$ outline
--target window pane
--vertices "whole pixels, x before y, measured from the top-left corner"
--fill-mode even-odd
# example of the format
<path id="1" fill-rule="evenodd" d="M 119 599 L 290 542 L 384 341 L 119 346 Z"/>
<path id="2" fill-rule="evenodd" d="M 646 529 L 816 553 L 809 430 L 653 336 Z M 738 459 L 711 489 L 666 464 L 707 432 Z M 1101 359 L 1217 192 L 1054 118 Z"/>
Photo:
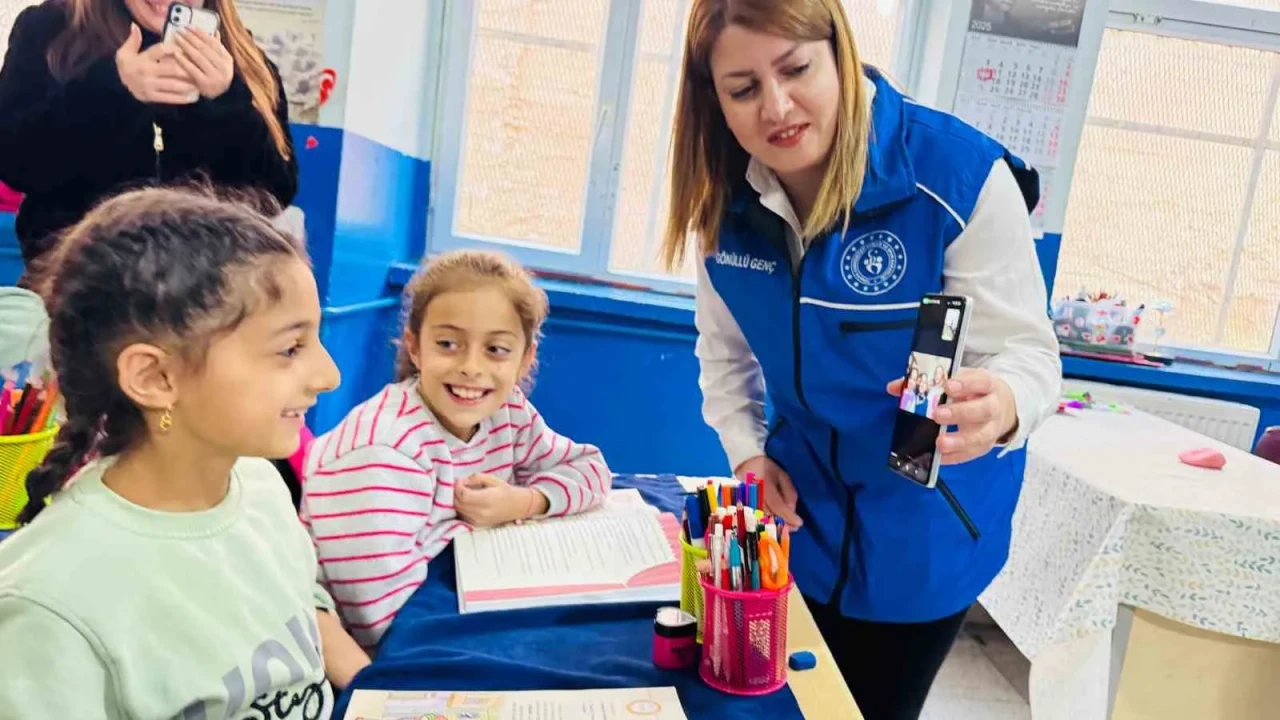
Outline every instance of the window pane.
<path id="1" fill-rule="evenodd" d="M 670 179 L 667 161 L 676 84 L 690 0 L 646 0 L 643 7 L 627 129 L 623 151 L 609 268 L 614 271 L 658 275 L 668 274 L 657 259 L 667 214 Z M 877 0 L 845 0 L 846 6 L 863 61 L 887 68 L 891 60 L 892 45 L 897 28 L 897 13 L 883 16 L 877 8 Z M 672 277 L 693 278 L 693 266 L 687 261 Z"/>
<path id="2" fill-rule="evenodd" d="M 13 22 L 21 11 L 30 6 L 38 4 L 42 0 L 0 0 L 0 59 L 7 52 L 8 42 Z"/>
<path id="3" fill-rule="evenodd" d="M 1100 52 L 1089 107 L 1090 118 L 1135 122 L 1193 131 L 1252 138 L 1258 136 L 1275 56 L 1272 52 L 1117 30 L 1106 30 Z"/>
<path id="4" fill-rule="evenodd" d="M 493 32 L 526 35 L 542 39 L 581 44 L 593 47 L 601 41 L 609 2 L 605 0 L 476 0 L 475 7 L 477 28 Z"/>
<path id="5" fill-rule="evenodd" d="M 843 4 L 853 29 L 854 39 L 862 61 L 889 71 L 892 61 L 893 44 L 897 34 L 899 13 L 895 12 L 888 14 L 882 13 L 878 8 L 878 0 L 844 0 Z M 908 0 L 898 0 L 899 5 Z"/>
<path id="6" fill-rule="evenodd" d="M 552 3 L 535 0 L 478 0 L 475 43 L 471 60 L 464 137 L 454 230 L 457 234 L 511 240 L 574 252 L 580 245 L 586 186 L 593 138 L 598 71 L 608 5 L 607 0 L 580 0 Z"/>
<path id="7" fill-rule="evenodd" d="M 1248 8 L 1273 11 L 1280 11 L 1280 0 L 1209 0 L 1210 2 L 1238 6 Z"/>
<path id="8" fill-rule="evenodd" d="M 1087 125 L 1083 134 L 1075 167 L 1054 296 L 1074 294 L 1080 288 L 1120 293 L 1134 303 L 1151 303 L 1162 298 L 1174 301 L 1177 311 L 1165 321 L 1168 332 L 1162 343 L 1184 345 L 1209 345 L 1214 340 L 1250 168 L 1251 148 Z"/>
<path id="9" fill-rule="evenodd" d="M 1257 352 L 1268 352 L 1280 299 L 1280 153 L 1267 152 L 1264 157 L 1259 183 L 1253 203 L 1248 234 L 1238 267 L 1236 284 L 1224 331 L 1223 344 L 1228 347 Z"/>
<path id="10" fill-rule="evenodd" d="M 667 155 L 689 0 L 657 0 L 644 3 L 640 29 L 640 41 L 633 71 L 632 88 L 614 221 L 610 266 L 612 270 L 637 273 L 666 273 L 658 259 L 667 213 L 670 178 Z M 693 278 L 693 266 L 687 263 L 676 275 Z"/>

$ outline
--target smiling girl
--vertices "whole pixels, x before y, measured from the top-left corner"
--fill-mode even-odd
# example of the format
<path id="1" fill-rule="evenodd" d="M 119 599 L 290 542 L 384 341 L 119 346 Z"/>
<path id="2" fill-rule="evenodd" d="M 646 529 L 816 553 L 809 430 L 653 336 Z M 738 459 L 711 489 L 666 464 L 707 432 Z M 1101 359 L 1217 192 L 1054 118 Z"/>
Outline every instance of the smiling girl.
<path id="1" fill-rule="evenodd" d="M 351 633 L 366 647 L 374 646 L 411 593 L 426 579 L 427 565 L 459 532 L 538 517 L 564 516 L 593 508 L 606 497 L 612 477 L 597 448 L 573 442 L 550 429 L 519 387 L 533 366 L 540 327 L 547 314 L 547 299 L 521 267 L 501 254 L 463 250 L 434 258 L 413 280 L 406 291 L 408 310 L 397 370 L 398 380 L 352 411 L 339 426 L 317 440 L 307 459 L 301 515 L 316 543 L 322 574 Z"/>
<path id="2" fill-rule="evenodd" d="M 369 659 L 341 629 L 326 593 L 317 585 L 314 549 L 295 519 L 287 490 L 265 457 L 287 456 L 296 446 L 305 411 L 339 383 L 340 374 L 319 340 L 320 300 L 307 259 L 292 240 L 245 207 L 178 190 L 143 190 L 107 201 L 70 230 L 59 251 L 49 296 L 52 354 L 67 416 L 43 464 L 26 477 L 29 502 L 19 519 L 26 525 L 0 545 L 0 646 L 7 650 L 0 685 L 0 718 L 272 718 L 278 720 L 321 720 L 331 715 L 334 687 L 344 688 Z"/>

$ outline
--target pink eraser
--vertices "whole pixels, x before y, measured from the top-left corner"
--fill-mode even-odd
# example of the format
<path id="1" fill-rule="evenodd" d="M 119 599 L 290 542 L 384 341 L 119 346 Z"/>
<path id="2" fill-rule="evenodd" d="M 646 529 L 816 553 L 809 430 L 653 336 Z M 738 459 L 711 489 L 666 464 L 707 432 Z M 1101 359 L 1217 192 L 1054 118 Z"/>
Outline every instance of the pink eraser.
<path id="1" fill-rule="evenodd" d="M 1198 448 L 1185 451 L 1179 454 L 1179 460 L 1184 463 L 1192 466 L 1216 470 L 1224 467 L 1226 463 L 1226 459 L 1221 452 L 1211 448 Z"/>

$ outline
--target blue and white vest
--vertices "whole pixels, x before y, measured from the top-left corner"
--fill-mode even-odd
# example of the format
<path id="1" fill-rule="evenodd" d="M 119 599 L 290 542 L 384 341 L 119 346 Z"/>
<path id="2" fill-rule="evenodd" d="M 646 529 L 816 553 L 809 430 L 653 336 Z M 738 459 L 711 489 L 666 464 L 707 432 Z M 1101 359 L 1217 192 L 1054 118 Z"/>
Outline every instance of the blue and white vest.
<path id="1" fill-rule="evenodd" d="M 973 603 L 1005 563 L 1025 462 L 1024 451 L 994 452 L 963 465 L 942 467 L 938 489 L 926 489 L 888 470 L 887 461 L 897 402 L 885 392 L 886 383 L 904 373 L 921 296 L 942 291 L 944 251 L 959 235 L 996 160 L 1007 160 L 1031 209 L 1038 198 L 1037 175 L 998 143 L 950 115 L 909 102 L 870 67 L 866 73 L 876 85 L 868 163 L 863 189 L 848 227 L 814 239 L 797 267 L 793 267 L 783 219 L 761 205 L 758 194 L 745 185 L 736 189 L 721 226 L 718 253 L 705 261 L 713 287 L 726 303 L 761 364 L 774 411 L 765 452 L 793 478 L 805 527 L 792 536 L 792 571 L 802 593 L 817 601 L 836 604 L 847 617 L 886 622 L 925 622 L 951 615 Z"/>

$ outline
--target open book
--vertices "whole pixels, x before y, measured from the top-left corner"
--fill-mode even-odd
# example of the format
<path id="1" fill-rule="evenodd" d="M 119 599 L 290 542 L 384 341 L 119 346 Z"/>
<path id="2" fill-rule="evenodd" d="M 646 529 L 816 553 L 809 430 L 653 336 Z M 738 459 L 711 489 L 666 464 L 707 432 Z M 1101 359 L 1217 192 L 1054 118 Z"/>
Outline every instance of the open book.
<path id="1" fill-rule="evenodd" d="M 631 718 L 650 720 L 687 720 L 674 687 L 605 690 L 502 692 L 394 692 L 367 690 L 355 690 L 345 715 L 345 720 L 421 720 L 425 718 L 445 720 L 565 720 L 571 718 L 598 718 L 602 720 L 624 720 Z"/>
<path id="2" fill-rule="evenodd" d="M 601 508 L 575 516 L 474 531 L 454 538 L 459 611 L 463 613 L 522 608 L 623 602 L 676 601 L 680 598 L 679 522 L 672 514 L 658 514 L 655 508 L 646 505 L 635 490 L 614 491 Z"/>

